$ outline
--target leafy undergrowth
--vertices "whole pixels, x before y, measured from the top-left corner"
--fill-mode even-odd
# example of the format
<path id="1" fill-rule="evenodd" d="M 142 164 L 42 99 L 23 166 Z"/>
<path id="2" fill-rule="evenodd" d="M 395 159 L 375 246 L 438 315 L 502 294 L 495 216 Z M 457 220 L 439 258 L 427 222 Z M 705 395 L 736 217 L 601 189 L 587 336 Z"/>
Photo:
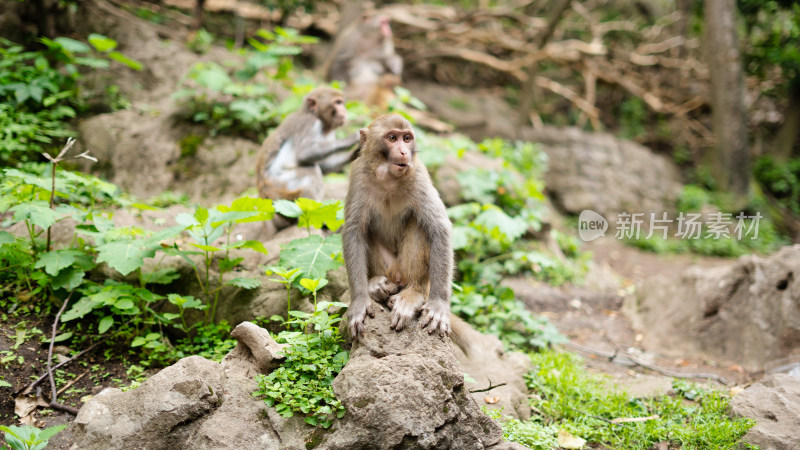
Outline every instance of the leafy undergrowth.
<path id="1" fill-rule="evenodd" d="M 670 448 L 700 449 L 755 448 L 737 441 L 756 423 L 746 418 L 730 418 L 729 413 L 729 397 L 720 391 L 704 388 L 681 381 L 673 382 L 673 394 L 647 398 L 634 398 L 622 391 L 609 388 L 610 382 L 606 377 L 588 372 L 580 358 L 575 355 L 554 350 L 529 354 L 536 368 L 526 378 L 534 414 L 530 420 L 502 419 L 499 412 L 489 412 L 490 416 L 501 420 L 506 439 L 520 443 L 534 449 L 549 449 L 558 446 L 559 434 L 585 440 L 588 445 L 623 449 L 652 448 L 659 443 L 667 443 Z"/>

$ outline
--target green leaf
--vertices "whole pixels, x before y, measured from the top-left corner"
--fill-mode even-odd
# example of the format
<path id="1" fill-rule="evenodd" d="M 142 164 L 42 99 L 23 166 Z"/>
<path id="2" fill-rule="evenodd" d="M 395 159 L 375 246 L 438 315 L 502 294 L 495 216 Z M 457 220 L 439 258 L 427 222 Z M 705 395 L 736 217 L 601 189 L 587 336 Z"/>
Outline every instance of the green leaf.
<path id="1" fill-rule="evenodd" d="M 98 331 L 100 334 L 104 334 L 114 323 L 114 318 L 111 316 L 104 316 L 100 321 L 98 325 Z"/>
<path id="2" fill-rule="evenodd" d="M 51 287 L 54 289 L 64 289 L 68 291 L 74 290 L 76 288 L 82 283 L 85 275 L 85 271 L 73 268 L 69 268 L 63 270 L 56 276 L 51 279 Z"/>
<path id="3" fill-rule="evenodd" d="M 239 241 L 231 245 L 230 248 L 247 248 L 258 252 L 266 255 L 268 252 L 261 241 L 249 240 L 247 241 Z"/>
<path id="4" fill-rule="evenodd" d="M 73 332 L 66 332 L 58 334 L 55 338 L 53 342 L 61 342 L 65 341 L 69 339 L 73 336 Z M 50 340 L 45 341 L 49 343 Z"/>
<path id="5" fill-rule="evenodd" d="M 226 272 L 231 270 L 239 265 L 244 259 L 242 256 L 237 258 L 226 258 L 219 261 L 219 270 L 222 272 Z"/>
<path id="6" fill-rule="evenodd" d="M 282 245 L 282 250 L 280 254 L 280 266 L 299 268 L 303 278 L 319 279 L 325 277 L 328 271 L 338 268 L 342 263 L 336 258 L 342 251 L 341 234 L 336 234 L 326 238 L 316 235 L 294 240 L 287 244 Z"/>
<path id="7" fill-rule="evenodd" d="M 16 239 L 14 235 L 6 231 L 0 231 L 0 246 L 8 244 L 12 244 L 16 242 Z"/>
<path id="8" fill-rule="evenodd" d="M 483 227 L 488 231 L 497 230 L 501 233 L 506 236 L 508 240 L 513 241 L 525 234 L 528 228 L 526 221 L 521 217 L 511 217 L 497 207 L 491 206 L 479 214 L 474 221 L 475 224 Z"/>
<path id="9" fill-rule="evenodd" d="M 297 204 L 293 202 L 283 199 L 279 199 L 281 200 L 277 200 L 273 203 L 275 211 L 287 217 L 298 218 L 303 212 Z"/>
<path id="10" fill-rule="evenodd" d="M 53 225 L 61 217 L 57 213 L 50 208 L 47 202 L 39 200 L 32 201 L 13 206 L 9 210 L 14 212 L 14 221 L 19 222 L 29 220 L 32 224 L 44 229 Z"/>
<path id="11" fill-rule="evenodd" d="M 201 250 L 208 252 L 215 252 L 221 250 L 220 248 L 208 245 L 199 244 L 193 243 L 189 244 Z"/>
<path id="12" fill-rule="evenodd" d="M 90 51 L 90 47 L 84 43 L 76 40 L 64 37 L 58 37 L 53 40 L 57 43 L 63 48 L 68 51 L 72 53 L 85 53 Z"/>
<path id="13" fill-rule="evenodd" d="M 97 247 L 98 254 L 97 258 L 97 262 L 104 262 L 124 276 L 135 270 L 139 269 L 144 263 L 144 258 L 153 257 L 158 244 L 154 244 L 143 239 L 141 240 L 127 240 L 111 242 Z"/>
<path id="14" fill-rule="evenodd" d="M 117 300 L 114 305 L 117 308 L 122 310 L 126 310 L 134 308 L 134 302 L 129 298 L 124 297 Z"/>
<path id="15" fill-rule="evenodd" d="M 56 434 L 65 429 L 68 425 L 57 425 L 40 431 L 38 437 L 39 441 L 47 441 L 51 438 Z"/>
<path id="16" fill-rule="evenodd" d="M 102 306 L 103 302 L 98 300 L 92 296 L 84 296 L 77 302 L 72 305 L 69 310 L 62 315 L 61 321 L 65 322 L 84 317 L 87 314 L 97 307 Z"/>
<path id="17" fill-rule="evenodd" d="M 136 347 L 141 346 L 147 343 L 146 339 L 140 336 L 136 336 L 133 340 L 131 344 L 131 347 Z"/>
<path id="18" fill-rule="evenodd" d="M 95 33 L 93 33 L 88 36 L 88 40 L 91 45 L 97 50 L 104 53 L 108 52 L 116 48 L 118 44 L 115 40 L 102 35 Z"/>
<path id="19" fill-rule="evenodd" d="M 112 51 L 108 54 L 109 58 L 110 58 L 123 64 L 134 70 L 138 71 L 142 70 L 143 66 L 140 62 L 127 57 L 121 53 L 116 51 Z"/>
<path id="20" fill-rule="evenodd" d="M 226 283 L 227 284 L 243 288 L 244 289 L 254 289 L 260 286 L 261 282 L 257 279 L 253 278 L 238 277 L 231 280 Z"/>
<path id="21" fill-rule="evenodd" d="M 298 223 L 299 227 L 306 227 L 311 226 L 320 230 L 324 225 L 333 231 L 337 230 L 343 224 L 343 220 L 337 219 L 337 213 L 342 207 L 340 202 L 336 201 L 324 204 L 308 198 L 298 198 L 295 202 L 303 212 L 299 218 Z"/>
<path id="22" fill-rule="evenodd" d="M 247 197 L 242 197 L 234 200 L 230 206 L 221 205 L 216 208 L 222 212 L 257 212 L 260 214 L 235 221 L 237 223 L 264 221 L 269 220 L 273 217 L 275 210 L 271 199 L 267 199 Z"/>
<path id="23" fill-rule="evenodd" d="M 80 256 L 89 257 L 83 251 L 72 249 L 67 250 L 57 250 L 41 254 L 39 259 L 34 266 L 36 268 L 40 268 L 44 267 L 46 273 L 53 276 L 57 275 L 61 270 L 72 265 Z"/>
<path id="24" fill-rule="evenodd" d="M 4 380 L 0 379 L 0 388 L 5 387 L 12 387 L 12 385 Z"/>
<path id="25" fill-rule="evenodd" d="M 161 284 L 166 285 L 171 283 L 171 282 L 180 278 L 180 275 L 175 268 L 162 268 L 155 271 L 143 274 L 143 278 L 146 283 Z"/>

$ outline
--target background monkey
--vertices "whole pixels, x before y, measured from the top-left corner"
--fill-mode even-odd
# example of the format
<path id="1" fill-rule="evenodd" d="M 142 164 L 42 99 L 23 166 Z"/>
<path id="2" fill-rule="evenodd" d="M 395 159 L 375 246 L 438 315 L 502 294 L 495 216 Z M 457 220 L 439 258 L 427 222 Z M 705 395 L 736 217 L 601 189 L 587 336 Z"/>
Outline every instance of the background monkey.
<path id="1" fill-rule="evenodd" d="M 329 81 L 334 80 L 345 81 L 348 85 L 348 97 L 366 100 L 377 87 L 381 86 L 381 76 L 385 74 L 394 75 L 399 83 L 403 65 L 402 58 L 395 52 L 392 33 L 388 17 L 379 14 L 373 13 L 364 15 L 354 23 L 344 29 L 335 41 L 331 54 L 324 66 L 325 77 Z"/>
<path id="2" fill-rule="evenodd" d="M 377 118 L 367 129 L 360 130 L 360 154 L 352 164 L 346 204 L 343 234 L 344 257 L 348 274 L 352 299 L 348 312 L 348 327 L 354 340 L 363 332 L 366 315 L 374 316 L 372 301 L 385 301 L 392 310 L 392 329 L 401 330 L 413 319 L 417 312 L 422 311 L 421 326 L 444 335 L 452 333 L 453 340 L 467 353 L 466 336 L 468 325 L 454 317 L 451 324 L 450 298 L 453 263 L 451 240 L 451 224 L 442 201 L 432 183 L 426 168 L 418 159 L 414 134 L 410 123 L 399 115 L 388 115 Z"/>
<path id="3" fill-rule="evenodd" d="M 347 116 L 343 96 L 340 91 L 327 87 L 320 87 L 311 91 L 304 99 L 301 109 L 288 115 L 285 119 L 265 140 L 260 151 L 256 169 L 257 185 L 260 196 L 264 198 L 293 200 L 301 196 L 317 200 L 321 200 L 324 189 L 322 175 L 329 172 L 340 171 L 351 159 L 351 152 L 346 151 L 359 140 L 355 135 L 341 140 L 334 137 L 334 130 L 345 123 Z"/>

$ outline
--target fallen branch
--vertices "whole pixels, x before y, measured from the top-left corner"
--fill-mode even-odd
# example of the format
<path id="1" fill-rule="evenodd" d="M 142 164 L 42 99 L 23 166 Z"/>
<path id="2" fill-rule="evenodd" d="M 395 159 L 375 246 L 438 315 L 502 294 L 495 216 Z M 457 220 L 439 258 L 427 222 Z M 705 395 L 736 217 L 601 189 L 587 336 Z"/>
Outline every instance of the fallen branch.
<path id="1" fill-rule="evenodd" d="M 103 338 L 75 355 L 65 360 L 54 366 L 52 369 L 55 370 L 64 366 L 70 363 L 96 348 L 98 346 L 107 340 L 112 335 L 108 335 Z M 45 372 L 25 388 L 20 394 L 27 395 L 34 390 L 33 389 L 47 377 L 49 372 Z"/>
<path id="2" fill-rule="evenodd" d="M 476 393 L 487 392 L 496 388 L 503 386 L 504 386 L 508 383 L 503 383 L 495 385 L 492 384 L 491 380 L 489 380 L 489 387 L 482 389 L 477 389 L 468 391 L 471 393 Z"/>
<path id="3" fill-rule="evenodd" d="M 52 363 L 52 359 L 55 340 L 58 330 L 58 324 L 61 316 L 65 310 L 68 303 L 72 296 L 74 291 L 70 291 L 69 295 L 65 299 L 54 320 L 52 327 L 52 331 L 48 351 L 47 364 L 47 368 L 52 394 L 50 401 L 51 406 L 55 405 L 66 406 L 58 404 L 57 399 L 58 393 L 53 373 Z M 57 159 L 60 158 L 71 145 L 74 140 L 71 140 L 62 152 Z M 77 414 L 77 410 L 75 410 L 75 414 Z M 56 163 L 54 162 L 54 168 Z"/>
<path id="4" fill-rule="evenodd" d="M 86 375 L 90 372 L 86 371 L 81 374 L 67 383 L 67 384 L 60 389 L 58 390 L 57 394 L 61 394 L 84 377 Z"/>
<path id="5" fill-rule="evenodd" d="M 565 343 L 564 345 L 585 353 L 591 354 L 605 358 L 613 363 L 617 363 L 617 357 L 621 354 L 632 363 L 643 368 L 648 369 L 663 375 L 674 378 L 687 379 L 708 379 L 716 381 L 726 386 L 728 382 L 725 378 L 715 374 L 705 373 L 684 373 L 672 371 L 641 360 L 637 358 L 628 352 L 621 350 L 615 343 L 608 341 L 615 349 L 615 353 L 610 353 L 601 351 L 570 342 Z"/>

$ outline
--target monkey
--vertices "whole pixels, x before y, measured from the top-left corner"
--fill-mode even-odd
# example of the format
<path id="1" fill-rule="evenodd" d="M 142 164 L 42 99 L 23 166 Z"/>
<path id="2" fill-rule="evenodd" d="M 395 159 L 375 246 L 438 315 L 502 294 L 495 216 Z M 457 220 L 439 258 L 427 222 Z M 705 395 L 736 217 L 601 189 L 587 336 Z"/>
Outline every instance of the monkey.
<path id="1" fill-rule="evenodd" d="M 382 115 L 360 132 L 360 155 L 352 162 L 348 191 L 345 202 L 345 221 L 342 232 L 343 252 L 350 288 L 351 298 L 347 326 L 354 341 L 363 333 L 366 316 L 374 317 L 372 301 L 385 302 L 392 312 L 391 328 L 398 331 L 406 327 L 418 312 L 422 312 L 421 326 L 430 332 L 449 336 L 468 355 L 469 347 L 466 336 L 468 325 L 450 314 L 450 298 L 454 256 L 451 243 L 451 225 L 444 204 L 432 182 L 426 168 L 418 158 L 414 132 L 410 123 L 400 115 Z"/>
<path id="2" fill-rule="evenodd" d="M 334 135 L 334 130 L 345 123 L 347 114 L 342 93 L 338 90 L 328 87 L 318 87 L 310 92 L 303 100 L 301 109 L 290 114 L 284 120 L 265 140 L 260 151 L 256 168 L 257 185 L 260 197 L 265 198 L 294 200 L 300 196 L 318 200 L 322 200 L 323 188 L 323 174 L 342 170 L 355 153 L 347 150 L 359 141 L 357 135 L 337 140 Z"/>
<path id="3" fill-rule="evenodd" d="M 378 111 L 384 111 L 388 108 L 390 103 L 397 98 L 394 88 L 400 85 L 400 76 L 390 73 L 384 73 L 373 86 L 371 92 L 370 91 L 364 100 L 366 105 L 375 107 Z"/>
<path id="4" fill-rule="evenodd" d="M 335 41 L 332 52 L 323 67 L 326 80 L 330 81 L 334 80 L 345 81 L 348 85 L 347 97 L 364 100 L 374 91 L 375 86 L 381 85 L 381 76 L 385 74 L 394 75 L 398 81 L 401 75 L 403 64 L 402 58 L 395 52 L 392 31 L 387 17 L 379 14 L 368 13 L 342 31 Z"/>

